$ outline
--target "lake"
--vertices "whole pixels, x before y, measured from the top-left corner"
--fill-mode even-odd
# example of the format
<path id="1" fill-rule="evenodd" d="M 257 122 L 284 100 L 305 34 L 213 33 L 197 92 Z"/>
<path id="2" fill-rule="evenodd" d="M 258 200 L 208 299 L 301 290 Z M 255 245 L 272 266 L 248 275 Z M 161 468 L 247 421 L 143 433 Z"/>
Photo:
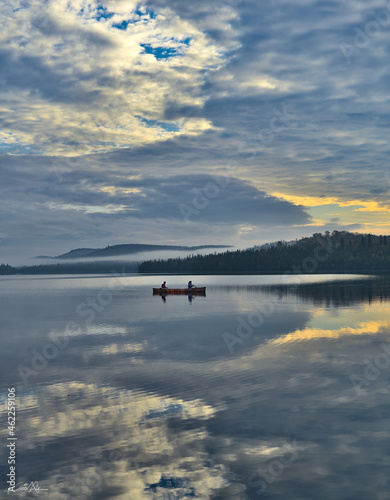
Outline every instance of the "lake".
<path id="1" fill-rule="evenodd" d="M 380 500 L 389 499 L 390 377 L 390 277 L 343 275 L 267 276 L 121 276 L 119 271 L 117 276 L 65 276 L 1 277 L 0 282 L 2 436 L 0 456 L 3 499 L 6 495 L 12 459 L 17 458 L 13 478 L 20 489 L 27 482 L 23 497 L 55 500 L 92 499 L 136 500 L 147 499 L 199 499 Z M 164 278 L 170 287 L 183 287 L 191 278 L 195 285 L 207 287 L 206 296 L 152 296 L 152 287 L 159 286 Z M 7 400 L 16 406 L 16 428 L 7 424 Z"/>

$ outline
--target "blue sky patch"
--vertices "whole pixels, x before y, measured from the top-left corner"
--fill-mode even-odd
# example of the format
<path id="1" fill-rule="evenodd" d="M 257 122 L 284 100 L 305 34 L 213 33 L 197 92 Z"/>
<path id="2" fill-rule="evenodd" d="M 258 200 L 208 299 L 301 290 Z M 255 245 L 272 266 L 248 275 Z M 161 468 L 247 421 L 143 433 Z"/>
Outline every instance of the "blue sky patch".
<path id="1" fill-rule="evenodd" d="M 152 47 L 151 45 L 147 44 L 140 44 L 142 45 L 140 46 L 144 48 L 145 53 L 154 55 L 156 59 L 167 59 L 175 56 L 178 52 L 179 51 L 175 48 L 169 47 Z"/>
<path id="2" fill-rule="evenodd" d="M 102 19 L 108 19 L 114 16 L 114 14 L 113 12 L 109 12 L 105 6 L 99 5 L 97 9 L 97 15 L 95 19 L 98 21 L 99 21 Z"/>
<path id="3" fill-rule="evenodd" d="M 14 155 L 26 154 L 37 155 L 42 153 L 40 150 L 36 149 L 32 146 L 20 144 L 13 144 L 15 143 L 10 144 L 5 142 L 0 142 L 0 153 L 3 154 L 16 154 Z"/>
<path id="4" fill-rule="evenodd" d="M 144 11 L 142 11 L 138 9 L 134 12 L 139 16 L 142 17 L 149 16 L 150 19 L 155 19 L 156 17 L 156 16 L 155 12 L 146 8 Z"/>
<path id="5" fill-rule="evenodd" d="M 158 127 L 162 128 L 166 131 L 171 132 L 178 132 L 180 131 L 180 127 L 173 123 L 168 122 L 164 122 L 156 120 L 152 120 L 137 116 L 138 119 L 149 127 L 151 128 Z"/>
<path id="6" fill-rule="evenodd" d="M 138 17 L 138 19 L 124 20 L 120 23 L 113 24 L 112 26 L 115 28 L 122 30 L 126 30 L 129 24 L 136 24 L 138 23 L 146 20 L 146 18 L 151 19 L 155 19 L 156 15 L 152 10 L 146 9 L 142 11 L 138 9 L 134 11 L 136 12 L 135 13 Z"/>
<path id="7" fill-rule="evenodd" d="M 118 23 L 111 25 L 115 28 L 122 30 L 126 30 L 128 25 L 132 22 L 130 21 L 126 21 L 124 20 L 120 23 Z"/>

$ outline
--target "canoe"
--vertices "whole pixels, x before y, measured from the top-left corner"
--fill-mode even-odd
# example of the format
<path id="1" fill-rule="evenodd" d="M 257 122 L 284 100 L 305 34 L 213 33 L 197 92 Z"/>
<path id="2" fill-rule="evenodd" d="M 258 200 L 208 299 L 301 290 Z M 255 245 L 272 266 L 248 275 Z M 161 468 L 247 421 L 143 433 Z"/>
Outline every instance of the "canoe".
<path id="1" fill-rule="evenodd" d="M 164 288 L 166 289 L 160 288 L 153 288 L 153 294 L 160 294 L 158 295 L 165 294 L 182 294 L 180 295 L 189 294 L 201 294 L 205 295 L 206 289 L 206 287 L 194 287 L 190 288 L 186 288 L 176 289 Z"/>

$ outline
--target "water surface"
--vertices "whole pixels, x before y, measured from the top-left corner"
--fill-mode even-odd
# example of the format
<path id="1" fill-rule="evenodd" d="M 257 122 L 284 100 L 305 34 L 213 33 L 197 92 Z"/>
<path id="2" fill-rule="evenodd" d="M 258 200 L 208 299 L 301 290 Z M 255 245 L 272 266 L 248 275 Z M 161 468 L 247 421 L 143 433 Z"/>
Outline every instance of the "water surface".
<path id="1" fill-rule="evenodd" d="M 24 498 L 73 499 L 274 499 L 388 499 L 390 416 L 389 396 L 390 352 L 389 277 L 358 276 L 231 276 L 165 277 L 171 287 L 182 287 L 191 277 L 197 286 L 207 286 L 207 297 L 152 296 L 152 287 L 161 284 L 160 276 L 117 276 L 65 276 L 5 277 L 0 280 L 2 410 L 6 407 L 7 387 L 17 388 L 17 482 L 36 482 L 47 491 L 25 493 Z M 8 471 L 6 414 L 2 413 L 1 479 L 4 493 Z"/>

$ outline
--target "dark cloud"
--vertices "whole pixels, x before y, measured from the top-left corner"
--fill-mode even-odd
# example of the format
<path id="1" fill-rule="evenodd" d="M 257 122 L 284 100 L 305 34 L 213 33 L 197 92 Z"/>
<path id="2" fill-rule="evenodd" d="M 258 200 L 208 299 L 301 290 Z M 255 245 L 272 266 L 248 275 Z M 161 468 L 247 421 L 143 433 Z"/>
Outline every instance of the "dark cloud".
<path id="1" fill-rule="evenodd" d="M 59 72 L 43 58 L 40 56 L 19 56 L 13 51 L 7 52 L 3 51 L 0 55 L 0 65 L 2 69 L 0 77 L 3 84 L 6 88 L 15 88 L 23 90 L 27 90 L 32 94 L 37 94 L 45 100 L 66 103 L 70 105 L 81 104 L 84 106 L 94 104 L 99 97 L 100 91 L 93 89 L 88 90 L 80 86 L 80 82 L 88 78 L 88 75 L 67 75 L 63 72 Z"/>
<path id="2" fill-rule="evenodd" d="M 141 196 L 138 202 L 136 216 L 156 218 L 160 212 L 163 218 L 182 218 L 197 221 L 230 225 L 231 224 L 279 225 L 302 224 L 309 222 L 310 218 L 300 207 L 267 195 L 264 191 L 260 191 L 246 182 L 225 176 L 202 176 L 191 175 L 172 177 L 165 179 L 146 179 L 131 184 L 135 186 L 139 185 L 146 196 Z"/>
<path id="3" fill-rule="evenodd" d="M 35 172 L 30 169 L 23 175 L 24 167 L 22 163 L 12 169 L 4 169 L 4 187 L 10 199 L 0 201 L 3 214 L 7 214 L 3 221 L 2 231 L 13 236 L 3 242 L 3 248 L 24 243 L 30 246 L 30 256 L 40 253 L 39 242 L 44 245 L 57 242 L 50 254 L 57 250 L 64 251 L 64 245 L 72 248 L 80 246 L 80 241 L 93 242 L 93 246 L 104 246 L 102 242 L 110 244 L 118 241 L 118 235 L 124 243 L 130 234 L 136 233 L 139 241 L 153 242 L 155 237 L 161 238 L 169 230 L 169 236 L 183 240 L 194 238 L 211 238 L 207 235 L 216 225 L 226 238 L 233 237 L 241 226 L 266 227 L 301 225 L 310 222 L 310 218 L 303 208 L 268 195 L 248 183 L 234 177 L 201 175 L 183 175 L 159 177 L 149 175 L 132 179 L 118 173 L 113 179 L 111 173 L 77 171 L 65 174 L 62 183 L 55 178 L 54 172 L 48 177 L 45 166 L 37 167 Z M 216 230 L 215 237 L 220 238 Z"/>

